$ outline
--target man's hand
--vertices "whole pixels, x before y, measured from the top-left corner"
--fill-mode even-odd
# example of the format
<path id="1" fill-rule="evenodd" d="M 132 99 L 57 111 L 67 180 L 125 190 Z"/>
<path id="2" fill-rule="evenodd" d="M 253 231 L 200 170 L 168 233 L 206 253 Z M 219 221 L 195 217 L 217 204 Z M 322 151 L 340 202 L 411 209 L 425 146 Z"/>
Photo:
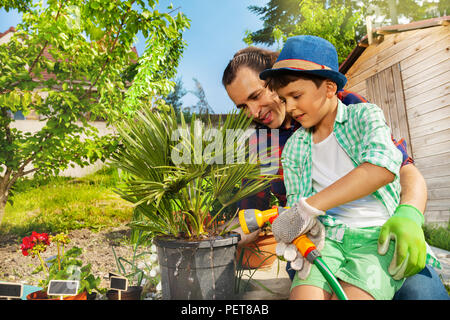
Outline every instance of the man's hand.
<path id="1" fill-rule="evenodd" d="M 382 226 L 378 241 L 378 253 L 383 256 L 388 250 L 392 238 L 395 242 L 395 248 L 394 255 L 388 270 L 392 277 L 396 280 L 411 276 L 419 272 L 425 267 L 426 259 L 426 245 L 422 227 L 424 220 L 423 214 L 418 209 L 411 205 L 402 204 L 398 206 L 393 216 Z"/>

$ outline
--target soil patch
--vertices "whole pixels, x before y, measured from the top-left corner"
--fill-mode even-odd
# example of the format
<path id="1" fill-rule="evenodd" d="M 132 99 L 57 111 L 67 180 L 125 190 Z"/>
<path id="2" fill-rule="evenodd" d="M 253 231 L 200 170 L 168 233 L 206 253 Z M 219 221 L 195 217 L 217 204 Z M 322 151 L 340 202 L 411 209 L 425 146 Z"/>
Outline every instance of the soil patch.
<path id="1" fill-rule="evenodd" d="M 130 233 L 130 228 L 126 227 L 119 227 L 106 229 L 96 232 L 86 229 L 74 230 L 69 233 L 70 243 L 66 246 L 69 248 L 76 246 L 82 249 L 83 253 L 80 257 L 85 264 L 91 263 L 92 269 L 92 273 L 102 279 L 100 288 L 104 288 L 108 286 L 108 276 L 109 272 L 117 272 L 117 268 L 114 256 L 112 250 L 113 245 L 118 257 L 123 257 L 131 260 L 133 247 L 127 240 Z M 20 246 L 22 239 L 14 235 L 8 234 L 4 235 L 0 235 L 0 281 L 15 282 L 20 282 L 24 284 L 37 285 L 42 274 L 31 274 L 34 269 L 40 265 L 38 257 L 32 258 L 29 256 L 23 256 Z M 56 254 L 56 248 L 52 245 L 43 255 L 44 260 Z"/>

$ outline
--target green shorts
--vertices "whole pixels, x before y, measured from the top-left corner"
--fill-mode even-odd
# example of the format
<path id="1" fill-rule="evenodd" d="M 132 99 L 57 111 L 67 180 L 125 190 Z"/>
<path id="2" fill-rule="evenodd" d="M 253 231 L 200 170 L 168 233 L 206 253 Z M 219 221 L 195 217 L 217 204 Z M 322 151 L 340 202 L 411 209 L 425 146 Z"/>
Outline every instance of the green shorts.
<path id="1" fill-rule="evenodd" d="M 377 253 L 377 246 L 379 233 L 381 227 L 370 227 L 368 228 L 346 228 L 342 242 L 340 242 L 326 238 L 324 247 L 321 251 L 322 258 L 329 268 L 338 279 L 353 285 L 365 291 L 377 300 L 391 300 L 396 292 L 402 286 L 404 279 L 398 281 L 393 279 L 387 271 L 394 253 L 394 244 L 392 240 L 388 251 L 383 257 Z M 332 293 L 331 287 L 315 265 L 313 265 L 310 274 L 306 280 L 301 280 L 296 273 L 292 284 L 291 289 L 299 285 L 310 285 L 321 288 L 329 293 Z"/>

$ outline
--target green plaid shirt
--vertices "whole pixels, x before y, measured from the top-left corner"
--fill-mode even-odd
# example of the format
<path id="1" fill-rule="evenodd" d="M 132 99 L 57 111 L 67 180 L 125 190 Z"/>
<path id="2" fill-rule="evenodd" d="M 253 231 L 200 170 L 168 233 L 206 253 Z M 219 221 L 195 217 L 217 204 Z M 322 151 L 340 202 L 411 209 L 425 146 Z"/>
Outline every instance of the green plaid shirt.
<path id="1" fill-rule="evenodd" d="M 389 215 L 393 214 L 400 201 L 400 191 L 399 172 L 402 160 L 402 155 L 391 140 L 391 129 L 387 126 L 382 109 L 373 104 L 363 103 L 346 106 L 339 99 L 337 113 L 333 130 L 340 145 L 350 158 L 356 167 L 365 162 L 385 168 L 395 174 L 394 181 L 382 187 L 372 194 L 381 201 L 386 208 Z M 312 186 L 312 157 L 311 153 L 312 139 L 312 134 L 308 129 L 300 128 L 287 141 L 281 156 L 281 161 L 283 166 L 287 200 L 287 206 L 291 206 L 299 201 L 301 197 L 311 197 L 315 192 Z M 327 215 L 318 217 L 326 227 L 326 237 L 341 242 L 347 226 L 337 221 L 334 217 Z M 427 256 L 427 263 L 433 266 L 440 267 L 439 263 L 430 252 Z"/>
<path id="2" fill-rule="evenodd" d="M 365 162 L 384 167 L 396 175 L 393 182 L 375 191 L 373 195 L 383 203 L 391 216 L 400 202 L 400 193 L 399 172 L 402 160 L 402 154 L 392 142 L 390 130 L 386 123 L 382 110 L 374 104 L 364 103 L 346 106 L 338 100 L 337 113 L 333 130 L 340 145 L 350 158 L 356 167 Z M 281 161 L 283 166 L 288 206 L 298 202 L 301 197 L 308 197 L 314 194 L 311 175 L 312 163 L 311 159 L 312 133 L 304 128 L 299 128 L 287 141 L 282 154 Z M 329 221 L 332 226 L 335 222 Z"/>

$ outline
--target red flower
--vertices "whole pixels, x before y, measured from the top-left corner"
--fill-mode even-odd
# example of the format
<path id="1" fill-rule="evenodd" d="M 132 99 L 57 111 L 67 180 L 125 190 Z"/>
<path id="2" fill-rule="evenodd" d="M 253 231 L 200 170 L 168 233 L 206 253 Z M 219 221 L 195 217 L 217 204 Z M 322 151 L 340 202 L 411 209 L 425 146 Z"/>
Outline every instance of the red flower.
<path id="1" fill-rule="evenodd" d="M 49 237 L 47 233 L 42 233 L 40 234 L 33 231 L 31 237 L 35 237 L 33 238 L 37 240 L 37 241 L 46 244 L 44 245 L 48 245 L 50 244 L 49 239 Z"/>
<path id="2" fill-rule="evenodd" d="M 21 246 L 22 253 L 24 256 L 28 256 L 29 252 L 29 250 L 33 248 L 36 244 L 43 244 L 47 246 L 50 245 L 49 237 L 47 233 L 44 233 L 40 234 L 36 232 L 33 231 L 31 235 L 32 236 L 25 237 L 23 238 Z M 44 250 L 45 252 L 45 247 Z"/>
<path id="3" fill-rule="evenodd" d="M 28 236 L 30 237 L 24 237 L 21 246 L 22 252 L 24 256 L 27 256 L 28 254 L 28 250 L 32 249 L 34 247 L 35 243 L 33 240 L 32 236 Z"/>

